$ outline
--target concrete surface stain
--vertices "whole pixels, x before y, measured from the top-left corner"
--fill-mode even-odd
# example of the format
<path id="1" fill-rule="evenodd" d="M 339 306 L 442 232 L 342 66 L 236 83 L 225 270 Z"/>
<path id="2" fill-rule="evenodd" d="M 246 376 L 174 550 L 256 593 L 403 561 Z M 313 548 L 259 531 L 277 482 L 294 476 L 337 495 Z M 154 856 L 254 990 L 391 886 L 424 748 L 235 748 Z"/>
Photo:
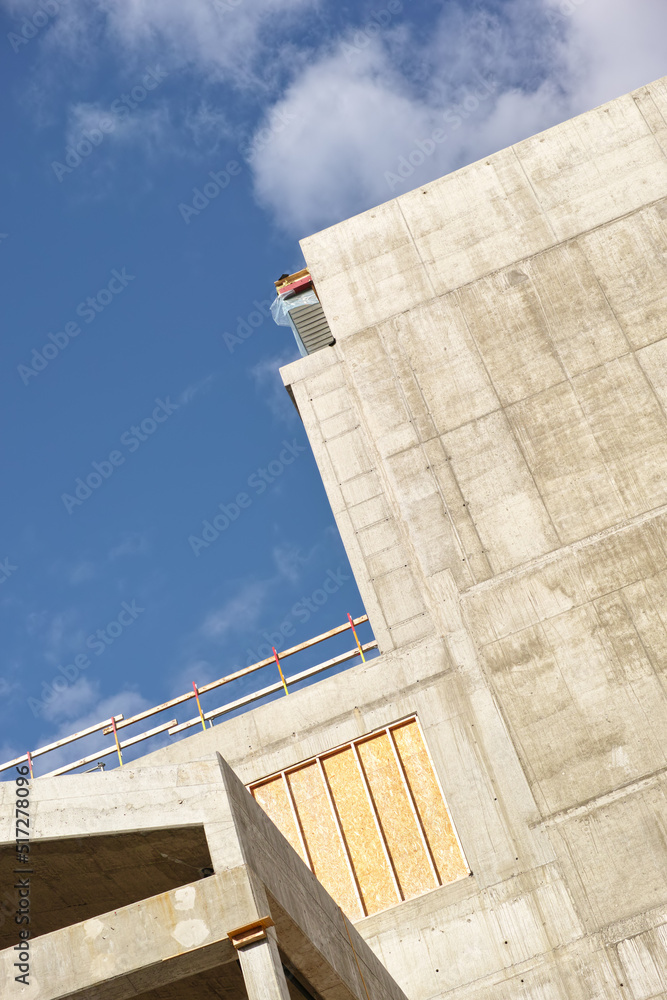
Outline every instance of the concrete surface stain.
<path id="1" fill-rule="evenodd" d="M 184 910 L 189 910 L 194 908 L 196 896 L 196 889 L 192 886 L 187 886 L 177 890 L 174 894 L 174 909 L 181 911 Z"/>
<path id="2" fill-rule="evenodd" d="M 194 920 L 180 921 L 175 927 L 172 935 L 183 948 L 192 948 L 201 945 L 209 935 L 209 929 L 203 920 L 192 919 Z"/>

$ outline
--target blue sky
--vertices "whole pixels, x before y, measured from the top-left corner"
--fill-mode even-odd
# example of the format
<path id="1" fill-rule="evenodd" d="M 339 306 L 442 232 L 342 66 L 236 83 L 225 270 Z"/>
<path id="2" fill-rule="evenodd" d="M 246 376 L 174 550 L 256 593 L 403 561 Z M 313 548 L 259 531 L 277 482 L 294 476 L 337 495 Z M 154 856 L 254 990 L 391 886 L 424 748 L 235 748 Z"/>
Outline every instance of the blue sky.
<path id="1" fill-rule="evenodd" d="M 274 326 L 267 313 L 276 277 L 303 265 L 298 239 L 665 74 L 666 10 L 657 0 L 512 0 L 482 3 L 376 1 L 336 4 L 323 0 L 0 0 L 2 179 L 0 234 L 3 322 L 1 379 L 4 416 L 0 586 L 3 663 L 0 684 L 0 761 L 122 711 L 126 717 L 245 665 L 273 633 L 285 625 L 284 647 L 324 631 L 363 610 L 302 425 L 282 386 L 277 367 L 299 356 L 287 329 Z M 205 700 L 206 709 L 278 679 L 269 669 Z M 192 543 L 224 504 L 231 522 L 206 548 Z M 90 661 L 74 680 L 52 684 L 79 655 Z M 326 602 L 303 609 L 329 580 Z M 322 649 L 321 659 L 349 646 L 349 639 Z M 101 745 L 87 740 L 74 753 L 94 752 Z M 316 663 L 316 651 L 288 670 Z M 187 706 L 175 712 L 179 722 L 195 713 Z"/>

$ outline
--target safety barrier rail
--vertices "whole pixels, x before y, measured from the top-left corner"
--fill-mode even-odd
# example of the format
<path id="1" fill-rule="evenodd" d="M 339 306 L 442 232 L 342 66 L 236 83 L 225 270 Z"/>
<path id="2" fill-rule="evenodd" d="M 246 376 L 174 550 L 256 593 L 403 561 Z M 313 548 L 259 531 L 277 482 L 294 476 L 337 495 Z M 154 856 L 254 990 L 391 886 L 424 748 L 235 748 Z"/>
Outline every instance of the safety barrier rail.
<path id="1" fill-rule="evenodd" d="M 122 750 L 164 732 L 172 736 L 180 734 L 200 723 L 205 730 L 207 721 L 211 727 L 213 720 L 283 689 L 287 695 L 291 686 L 357 657 L 365 661 L 365 653 L 378 647 L 376 640 L 361 644 L 355 627 L 368 621 L 366 614 L 354 619 L 348 614 L 346 623 L 279 653 L 273 647 L 273 655 L 235 672 L 199 687 L 193 682 L 193 690 L 126 719 L 119 714 L 55 742 L 46 745 L 0 765 L 0 772 L 27 763 L 32 777 L 34 759 L 67 746 L 81 739 L 100 732 L 104 735 L 113 735 L 115 743 L 102 750 L 48 772 L 40 777 L 61 775 L 107 756 L 118 754 L 119 766 L 123 767 Z M 206 712 L 201 707 L 201 696 L 224 685 L 257 671 L 274 663 L 277 667 L 281 680 Z M 319 664 L 287 677 L 283 674 L 282 661 L 293 655 L 349 630 L 354 634 L 355 647 Z M 146 732 L 121 741 L 118 731 L 194 699 L 199 713 L 194 717 L 180 724 L 174 718 Z"/>

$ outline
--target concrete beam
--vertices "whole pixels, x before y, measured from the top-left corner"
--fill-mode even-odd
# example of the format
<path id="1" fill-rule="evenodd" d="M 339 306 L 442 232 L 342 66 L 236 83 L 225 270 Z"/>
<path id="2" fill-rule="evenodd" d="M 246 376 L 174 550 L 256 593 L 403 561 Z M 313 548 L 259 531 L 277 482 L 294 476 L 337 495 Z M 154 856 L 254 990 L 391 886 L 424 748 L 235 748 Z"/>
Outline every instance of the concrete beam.
<path id="1" fill-rule="evenodd" d="M 34 939 L 30 943 L 30 986 L 15 983 L 16 952 L 11 948 L 0 952 L 0 982 L 9 984 L 9 996 L 30 996 L 32 1000 L 108 1000 L 126 1000 L 154 988 L 233 961 L 237 955 L 227 935 L 228 930 L 261 917 L 247 869 L 239 868 L 165 893 Z"/>

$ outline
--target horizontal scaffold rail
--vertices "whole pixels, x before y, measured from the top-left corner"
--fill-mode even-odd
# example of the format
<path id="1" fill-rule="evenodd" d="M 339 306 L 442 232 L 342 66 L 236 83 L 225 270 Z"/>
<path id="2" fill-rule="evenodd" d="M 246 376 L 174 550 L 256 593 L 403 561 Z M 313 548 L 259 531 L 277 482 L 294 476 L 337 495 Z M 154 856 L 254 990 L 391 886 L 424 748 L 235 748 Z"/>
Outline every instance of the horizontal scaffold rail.
<path id="1" fill-rule="evenodd" d="M 199 687 L 193 682 L 193 690 L 126 719 L 121 713 L 101 722 L 4 763 L 0 765 L 0 772 L 27 763 L 33 777 L 33 759 L 52 751 L 60 750 L 76 741 L 99 732 L 115 736 L 113 745 L 42 775 L 46 777 L 61 775 L 104 757 L 117 753 L 122 766 L 122 750 L 164 732 L 174 736 L 200 723 L 205 730 L 207 721 L 212 727 L 212 720 L 284 689 L 287 694 L 289 687 L 358 656 L 365 660 L 364 654 L 378 646 L 375 640 L 361 645 L 355 627 L 368 621 L 367 614 L 353 619 L 348 613 L 348 621 L 344 624 L 278 653 L 274 648 L 272 656 Z M 272 664 L 277 665 L 281 680 L 205 713 L 200 706 L 200 696 Z M 288 677 L 283 676 L 281 663 L 284 659 L 349 630 L 353 631 L 356 647 L 333 658 Z M 118 731 L 192 700 L 196 700 L 199 715 L 181 724 L 175 719 L 126 740 L 119 740 Z"/>
<path id="2" fill-rule="evenodd" d="M 208 721 L 213 719 L 282 689 L 284 683 L 280 681 L 245 696 L 216 709 L 203 713 L 203 718 Z M 359 655 L 359 649 L 355 648 L 312 668 L 307 669 L 297 674 L 284 678 L 288 687 Z M 199 716 L 177 726 L 169 731 L 170 735 L 174 735 L 200 723 L 201 720 Z M 361 649 L 364 653 L 377 647 L 377 641 L 372 641 L 362 645 Z"/>

